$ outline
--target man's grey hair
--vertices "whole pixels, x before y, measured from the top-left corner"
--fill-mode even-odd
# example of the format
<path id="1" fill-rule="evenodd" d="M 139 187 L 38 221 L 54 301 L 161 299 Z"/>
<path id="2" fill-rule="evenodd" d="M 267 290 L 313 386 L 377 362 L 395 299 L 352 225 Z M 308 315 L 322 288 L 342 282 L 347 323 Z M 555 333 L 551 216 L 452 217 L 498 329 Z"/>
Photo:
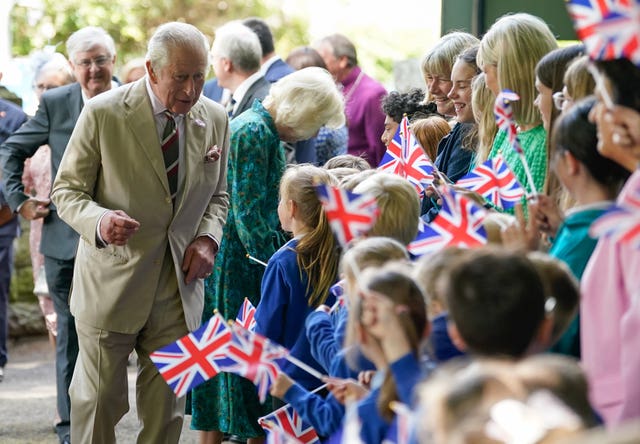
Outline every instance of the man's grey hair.
<path id="1" fill-rule="evenodd" d="M 228 23 L 217 29 L 211 52 L 213 56 L 217 56 L 227 58 L 233 63 L 234 67 L 245 73 L 254 73 L 260 68 L 262 55 L 262 51 L 258 36 L 251 29 L 237 21 L 233 21 Z"/>
<path id="2" fill-rule="evenodd" d="M 112 58 L 116 55 L 116 50 L 114 40 L 103 28 L 99 27 L 89 26 L 90 27 L 85 27 L 75 32 L 67 39 L 66 44 L 67 55 L 72 62 L 77 63 L 76 56 L 79 52 L 85 52 L 90 50 L 97 46 L 101 46 L 105 48 L 109 57 Z"/>
<path id="3" fill-rule="evenodd" d="M 357 54 L 354 44 L 344 35 L 336 33 L 323 38 L 318 42 L 328 44 L 332 48 L 333 54 L 337 59 L 346 55 L 348 62 L 348 66 L 353 67 L 358 65 Z"/>
<path id="4" fill-rule="evenodd" d="M 194 26 L 189 24 L 178 22 L 171 22 L 160 25 L 148 42 L 146 60 L 149 60 L 154 71 L 158 72 L 168 65 L 173 51 L 175 50 L 188 49 L 202 54 L 203 60 L 208 60 L 208 52 L 209 44 L 205 35 Z"/>

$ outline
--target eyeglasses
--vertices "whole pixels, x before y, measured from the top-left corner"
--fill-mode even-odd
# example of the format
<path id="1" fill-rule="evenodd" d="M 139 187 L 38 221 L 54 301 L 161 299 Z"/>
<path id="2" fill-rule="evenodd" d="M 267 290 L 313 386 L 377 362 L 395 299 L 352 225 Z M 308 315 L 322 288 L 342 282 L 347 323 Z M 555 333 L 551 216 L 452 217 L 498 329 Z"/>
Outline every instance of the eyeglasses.
<path id="1" fill-rule="evenodd" d="M 554 105 L 557 110 L 562 111 L 564 103 L 567 102 L 572 102 L 573 100 L 565 95 L 563 92 L 555 92 L 552 96 L 553 101 Z"/>
<path id="2" fill-rule="evenodd" d="M 106 65 L 111 62 L 111 58 L 104 56 L 100 56 L 92 60 L 90 59 L 86 59 L 76 62 L 75 65 L 80 67 L 84 69 L 88 69 L 94 64 L 100 68 Z"/>

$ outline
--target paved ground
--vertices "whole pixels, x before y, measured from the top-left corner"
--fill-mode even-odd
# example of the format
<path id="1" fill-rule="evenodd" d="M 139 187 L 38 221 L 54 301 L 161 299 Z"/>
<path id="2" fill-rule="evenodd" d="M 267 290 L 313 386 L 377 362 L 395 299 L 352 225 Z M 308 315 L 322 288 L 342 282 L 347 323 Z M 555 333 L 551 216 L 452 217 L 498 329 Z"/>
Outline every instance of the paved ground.
<path id="1" fill-rule="evenodd" d="M 5 444 L 27 444 L 36 443 L 57 444 L 57 438 L 53 430 L 53 424 L 55 409 L 55 392 L 54 353 L 45 336 L 20 339 L 9 344 L 9 362 L 6 368 L 4 381 L 0 385 L 0 443 Z M 129 367 L 129 401 L 131 409 L 119 423 L 116 430 L 117 443 L 135 443 L 139 427 L 135 407 L 135 367 Z M 197 443 L 197 433 L 189 429 L 190 416 L 186 416 L 180 443 L 188 444 Z"/>

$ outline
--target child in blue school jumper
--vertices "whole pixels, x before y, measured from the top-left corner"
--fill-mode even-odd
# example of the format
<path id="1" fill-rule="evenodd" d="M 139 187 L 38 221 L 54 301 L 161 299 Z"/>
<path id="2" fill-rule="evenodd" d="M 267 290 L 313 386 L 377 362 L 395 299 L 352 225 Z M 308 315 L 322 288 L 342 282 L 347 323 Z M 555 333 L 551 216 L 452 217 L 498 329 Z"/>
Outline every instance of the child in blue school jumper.
<path id="1" fill-rule="evenodd" d="M 375 172 L 356 185 L 353 192 L 374 196 L 378 206 L 379 214 L 373 226 L 365 236 L 366 238 L 377 237 L 391 238 L 398 244 L 393 247 L 395 251 L 414 240 L 418 231 L 418 222 L 420 211 L 420 201 L 413 185 L 406 179 L 392 174 L 381 172 Z M 345 311 L 338 311 L 337 315 L 332 317 L 335 329 L 329 328 L 328 318 L 324 313 L 312 314 L 307 322 L 307 334 L 312 346 L 312 354 L 332 375 L 331 368 L 349 369 L 345 364 L 343 354 L 336 353 L 342 346 L 342 340 L 347 317 Z M 395 258 L 400 259 L 399 255 L 385 256 L 388 251 L 384 248 L 378 252 L 372 252 L 373 258 L 369 262 L 364 256 L 362 265 L 358 264 L 356 259 L 353 275 L 370 265 L 379 265 L 388 260 Z M 360 255 L 359 249 L 355 249 L 354 254 Z M 406 257 L 406 251 L 402 251 L 402 258 Z M 344 274 L 350 272 L 343 266 Z M 346 292 L 351 292 L 347 287 Z"/>
<path id="2" fill-rule="evenodd" d="M 370 268 L 363 273 L 360 279 L 361 297 L 353 308 L 351 319 L 355 328 L 351 330 L 357 335 L 356 339 L 365 356 L 376 364 L 377 372 L 372 384 L 372 389 L 367 396 L 359 400 L 356 406 L 361 426 L 360 437 L 365 444 L 381 443 L 388 438 L 395 428 L 395 415 L 390 406 L 392 401 L 398 401 L 412 406 L 414 388 L 420 380 L 426 377 L 433 368 L 433 363 L 420 354 L 423 340 L 428 337 L 430 326 L 423 294 L 421 290 L 410 274 L 409 266 L 392 263 L 378 269 Z"/>
<path id="3" fill-rule="evenodd" d="M 311 345 L 311 352 L 314 357 L 325 369 L 329 375 L 343 378 L 356 377 L 359 371 L 369 369 L 359 367 L 350 371 L 344 360 L 342 349 L 344 344 L 350 301 L 357 297 L 356 292 L 357 279 L 359 272 L 373 266 L 378 267 L 391 260 L 410 260 L 406 248 L 396 240 L 386 237 L 371 237 L 356 241 L 343 255 L 340 266 L 346 300 L 345 305 L 330 313 L 327 306 L 322 306 L 308 316 L 305 323 L 307 336 Z"/>
<path id="4" fill-rule="evenodd" d="M 264 274 L 261 287 L 261 299 L 255 312 L 256 332 L 289 349 L 292 356 L 321 372 L 325 371 L 311 355 L 304 325 L 307 315 L 320 305 L 334 303 L 329 294 L 329 288 L 337 279 L 340 250 L 315 191 L 314 182 L 333 183 L 333 178 L 327 171 L 310 165 L 294 165 L 286 170 L 281 180 L 278 212 L 282 228 L 295 236 L 271 257 Z M 322 383 L 305 371 L 287 361 L 281 370 L 310 391 Z"/>
<path id="5" fill-rule="evenodd" d="M 346 361 L 346 352 L 343 348 L 344 338 L 347 328 L 348 310 L 349 302 L 330 314 L 328 305 L 322 305 L 306 318 L 307 336 L 311 345 L 311 352 L 315 359 L 324 367 L 326 372 L 332 377 L 345 379 L 356 378 L 361 370 L 372 370 L 376 367 L 363 357 L 349 367 Z M 281 375 L 272 388 L 271 394 L 291 404 L 300 416 L 311 425 L 321 437 L 328 437 L 339 429 L 345 414 L 344 405 L 331 393 L 325 398 L 316 393 L 312 393 L 290 378 Z M 409 260 L 406 248 L 391 238 L 373 237 L 358 241 L 344 254 L 341 262 L 344 290 L 347 298 L 354 299 L 357 292 L 357 278 L 360 270 L 374 266 L 378 267 L 389 261 L 396 260 Z M 340 381 L 333 379 L 332 384 L 345 390 L 354 382 Z"/>

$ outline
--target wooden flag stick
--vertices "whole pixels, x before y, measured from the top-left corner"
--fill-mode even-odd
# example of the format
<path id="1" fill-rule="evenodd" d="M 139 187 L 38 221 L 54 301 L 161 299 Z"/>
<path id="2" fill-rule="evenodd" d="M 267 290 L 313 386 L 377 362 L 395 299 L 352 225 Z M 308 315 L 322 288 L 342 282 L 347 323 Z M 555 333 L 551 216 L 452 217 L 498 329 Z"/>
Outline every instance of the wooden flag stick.
<path id="1" fill-rule="evenodd" d="M 321 380 L 326 376 L 321 373 L 315 369 L 305 363 L 294 357 L 289 354 L 286 358 L 287 360 L 301 369 L 320 380 Z"/>
<path id="2" fill-rule="evenodd" d="M 266 267 L 267 265 L 268 264 L 254 257 L 247 253 L 246 256 L 249 260 L 264 266 Z"/>

